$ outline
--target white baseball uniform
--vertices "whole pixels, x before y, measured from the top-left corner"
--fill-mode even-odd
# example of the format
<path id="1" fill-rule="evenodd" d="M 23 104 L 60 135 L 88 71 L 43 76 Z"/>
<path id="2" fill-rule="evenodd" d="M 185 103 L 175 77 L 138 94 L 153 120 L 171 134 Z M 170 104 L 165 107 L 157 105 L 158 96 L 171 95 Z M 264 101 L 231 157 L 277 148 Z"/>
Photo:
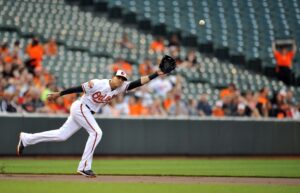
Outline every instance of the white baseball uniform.
<path id="1" fill-rule="evenodd" d="M 80 100 L 75 101 L 71 106 L 70 115 L 67 120 L 59 129 L 38 133 L 33 134 L 25 133 L 21 132 L 21 138 L 22 142 L 25 147 L 31 145 L 42 142 L 57 141 L 63 141 L 67 139 L 80 129 L 81 127 L 85 128 L 89 135 L 82 158 L 80 162 L 78 167 L 78 171 L 87 170 L 91 169 L 93 154 L 95 149 L 97 145 L 100 141 L 102 137 L 102 131 L 98 125 L 91 111 L 98 112 L 100 108 L 110 102 L 112 98 L 121 93 L 126 92 L 129 82 L 125 81 L 121 86 L 112 91 L 109 83 L 110 79 L 94 79 L 82 84 L 82 86 L 84 93 Z"/>

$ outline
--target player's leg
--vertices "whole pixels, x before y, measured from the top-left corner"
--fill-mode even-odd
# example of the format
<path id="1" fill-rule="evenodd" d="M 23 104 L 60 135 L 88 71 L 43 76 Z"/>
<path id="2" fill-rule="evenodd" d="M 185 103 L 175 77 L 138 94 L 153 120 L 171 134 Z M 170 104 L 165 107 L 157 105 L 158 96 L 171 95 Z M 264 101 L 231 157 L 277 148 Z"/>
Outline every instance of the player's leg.
<path id="1" fill-rule="evenodd" d="M 20 136 L 21 139 L 24 146 L 24 147 L 42 142 L 57 141 L 63 141 L 67 139 L 71 136 L 77 131 L 79 130 L 81 126 L 78 124 L 72 115 L 70 115 L 66 121 L 59 129 L 42 132 L 33 134 L 27 133 L 22 132 Z"/>
<path id="2" fill-rule="evenodd" d="M 91 170 L 92 162 L 94 151 L 97 145 L 100 141 L 102 137 L 102 132 L 100 128 L 95 119 L 88 108 L 84 105 L 81 105 L 80 110 L 80 111 L 77 116 L 77 119 L 81 126 L 85 128 L 89 134 L 88 140 L 87 140 L 83 155 L 78 167 L 78 172 L 85 171 L 89 171 Z M 84 175 L 86 174 L 80 173 Z"/>
<path id="3" fill-rule="evenodd" d="M 77 131 L 81 128 L 80 124 L 76 121 L 76 117 L 74 117 L 74 112 L 75 112 L 79 111 L 80 105 L 81 104 L 79 101 L 75 101 L 72 105 L 70 111 L 71 111 L 70 115 L 67 120 L 59 129 L 32 134 L 26 133 L 21 133 L 20 136 L 20 140 L 17 149 L 18 156 L 21 153 L 18 151 L 23 149 L 19 147 L 31 145 L 42 142 L 55 141 L 63 141 L 67 139 Z"/>

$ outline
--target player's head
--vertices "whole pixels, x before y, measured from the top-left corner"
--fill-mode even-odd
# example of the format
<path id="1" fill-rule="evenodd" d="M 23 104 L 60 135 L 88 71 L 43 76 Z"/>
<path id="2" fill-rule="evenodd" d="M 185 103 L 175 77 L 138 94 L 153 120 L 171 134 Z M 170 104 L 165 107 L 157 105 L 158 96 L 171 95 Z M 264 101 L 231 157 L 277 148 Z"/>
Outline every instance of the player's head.
<path id="1" fill-rule="evenodd" d="M 114 88 L 116 88 L 120 87 L 123 83 L 125 81 L 127 81 L 127 76 L 126 72 L 125 72 L 122 70 L 118 70 L 111 80 L 111 83 Z"/>

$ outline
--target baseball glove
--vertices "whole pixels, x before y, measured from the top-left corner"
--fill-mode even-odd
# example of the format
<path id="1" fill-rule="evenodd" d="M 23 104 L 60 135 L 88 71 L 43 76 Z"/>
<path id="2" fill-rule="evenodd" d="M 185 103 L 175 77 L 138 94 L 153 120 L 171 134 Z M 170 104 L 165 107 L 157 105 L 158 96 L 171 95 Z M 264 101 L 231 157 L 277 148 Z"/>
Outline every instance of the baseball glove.
<path id="1" fill-rule="evenodd" d="M 160 70 L 165 74 L 167 74 L 174 70 L 176 68 L 176 64 L 175 60 L 171 57 L 167 55 L 165 55 L 162 59 L 159 65 Z"/>

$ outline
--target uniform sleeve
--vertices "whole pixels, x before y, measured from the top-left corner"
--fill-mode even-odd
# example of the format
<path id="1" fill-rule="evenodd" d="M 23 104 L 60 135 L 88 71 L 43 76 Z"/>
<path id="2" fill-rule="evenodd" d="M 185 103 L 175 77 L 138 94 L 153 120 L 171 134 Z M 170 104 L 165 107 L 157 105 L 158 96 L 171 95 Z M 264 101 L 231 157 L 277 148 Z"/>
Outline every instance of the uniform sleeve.
<path id="1" fill-rule="evenodd" d="M 130 82 L 129 81 L 125 81 L 121 87 L 121 92 L 127 92 L 128 87 Z"/>
<path id="2" fill-rule="evenodd" d="M 89 94 L 93 92 L 95 88 L 95 83 L 96 85 L 99 81 L 98 79 L 94 79 L 92 80 L 88 80 L 90 81 L 86 82 L 81 85 L 84 93 L 87 94 Z"/>

